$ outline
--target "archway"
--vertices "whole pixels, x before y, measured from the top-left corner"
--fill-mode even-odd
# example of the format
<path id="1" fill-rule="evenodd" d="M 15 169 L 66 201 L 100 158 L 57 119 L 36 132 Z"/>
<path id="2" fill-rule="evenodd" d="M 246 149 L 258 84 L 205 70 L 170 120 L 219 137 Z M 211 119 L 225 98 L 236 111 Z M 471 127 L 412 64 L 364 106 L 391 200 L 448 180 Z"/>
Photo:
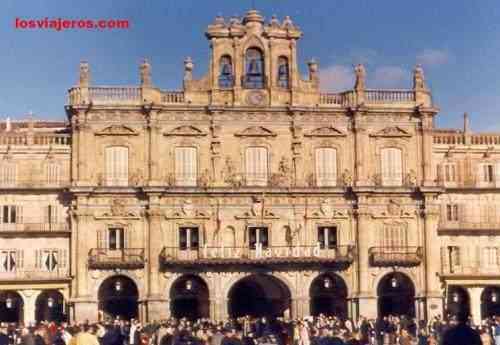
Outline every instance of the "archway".
<path id="1" fill-rule="evenodd" d="M 196 319 L 209 317 L 209 292 L 208 287 L 204 280 L 195 275 L 185 275 L 178 278 L 171 287 L 170 294 L 170 305 L 172 316 L 176 318 L 181 318 Z"/>
<path id="2" fill-rule="evenodd" d="M 37 297 L 36 301 L 35 318 L 37 322 L 46 321 L 55 321 L 57 322 L 66 321 L 66 316 L 64 313 L 64 297 L 59 291 L 55 290 L 45 290 Z"/>
<path id="3" fill-rule="evenodd" d="M 451 316 L 459 314 L 463 314 L 470 315 L 470 298 L 468 293 L 466 289 L 460 286 L 451 285 L 448 287 L 447 302 L 447 315 Z"/>
<path id="4" fill-rule="evenodd" d="M 18 323 L 24 321 L 24 302 L 22 296 L 18 292 L 14 291 L 2 291 L 0 294 L 0 322 Z"/>
<path id="5" fill-rule="evenodd" d="M 270 275 L 260 274 L 256 274 L 241 279 L 232 286 L 228 295 L 228 309 L 230 317 L 238 317 L 247 315 L 255 317 L 260 317 L 264 316 L 272 318 L 282 316 L 290 316 L 291 293 L 288 287 L 280 280 Z"/>
<path id="6" fill-rule="evenodd" d="M 316 316 L 320 314 L 329 315 L 334 315 L 346 319 L 348 315 L 347 306 L 347 297 L 348 293 L 346 284 L 342 278 L 335 274 L 326 273 L 320 275 L 314 279 L 310 287 L 310 305 L 311 315 Z"/>
<path id="7" fill-rule="evenodd" d="M 481 318 L 483 319 L 488 318 L 492 316 L 500 316 L 500 286 L 487 286 L 483 291 L 481 295 Z"/>
<path id="8" fill-rule="evenodd" d="M 415 288 L 413 283 L 408 276 L 399 272 L 394 272 L 388 274 L 382 278 L 378 285 L 377 291 L 378 295 L 378 311 L 379 317 L 382 317 L 390 315 L 394 315 L 398 316 L 403 315 L 411 317 L 415 317 Z"/>
<path id="9" fill-rule="evenodd" d="M 105 280 L 101 285 L 98 292 L 99 308 L 105 318 L 115 318 L 126 319 L 137 318 L 138 314 L 138 298 L 139 296 L 137 286 L 133 280 L 125 276 L 114 276 Z"/>

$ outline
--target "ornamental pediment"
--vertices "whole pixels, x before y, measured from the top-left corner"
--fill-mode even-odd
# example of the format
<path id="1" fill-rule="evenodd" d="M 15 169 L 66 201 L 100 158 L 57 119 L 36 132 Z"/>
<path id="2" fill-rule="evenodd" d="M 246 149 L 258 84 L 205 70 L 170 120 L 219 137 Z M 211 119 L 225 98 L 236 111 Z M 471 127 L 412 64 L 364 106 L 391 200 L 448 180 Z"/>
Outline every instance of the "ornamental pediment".
<path id="1" fill-rule="evenodd" d="M 210 219 L 210 215 L 208 212 L 204 212 L 200 210 L 196 210 L 191 200 L 185 200 L 183 204 L 181 205 L 181 209 L 173 212 L 170 214 L 166 215 L 166 219 L 202 219 L 207 220 L 205 219 Z"/>
<path id="2" fill-rule="evenodd" d="M 378 219 L 397 218 L 413 218 L 416 216 L 416 212 L 413 212 L 400 205 L 396 200 L 390 200 L 385 209 L 381 211 L 372 213 L 372 218 Z"/>
<path id="3" fill-rule="evenodd" d="M 375 137 L 411 137 L 412 135 L 407 131 L 397 126 L 391 126 L 383 129 L 377 132 L 370 134 L 370 136 Z"/>
<path id="4" fill-rule="evenodd" d="M 277 136 L 277 134 L 271 130 L 261 126 L 253 126 L 245 129 L 235 134 L 235 136 L 246 137 L 273 137 Z"/>
<path id="5" fill-rule="evenodd" d="M 345 219 L 349 218 L 349 214 L 347 210 L 340 210 L 334 209 L 330 199 L 324 199 L 321 203 L 319 209 L 312 211 L 311 214 L 306 214 L 306 219 Z"/>
<path id="6" fill-rule="evenodd" d="M 94 218 L 99 220 L 102 219 L 139 219 L 141 218 L 139 214 L 133 211 L 127 209 L 126 205 L 124 201 L 120 199 L 114 199 L 109 211 L 94 215 Z"/>
<path id="7" fill-rule="evenodd" d="M 204 136 L 208 135 L 201 130 L 196 127 L 188 125 L 184 125 L 186 126 L 180 126 L 173 129 L 169 132 L 163 134 L 166 136 Z"/>
<path id="8" fill-rule="evenodd" d="M 239 220 L 244 219 L 242 220 L 247 220 L 251 219 L 255 220 L 262 219 L 278 219 L 280 218 L 270 210 L 265 207 L 263 198 L 254 197 L 250 210 L 246 211 L 239 215 L 235 215 L 235 218 Z"/>
<path id="9" fill-rule="evenodd" d="M 95 133 L 95 135 L 101 135 L 99 136 L 105 135 L 126 136 L 134 135 L 138 135 L 139 133 L 133 129 L 124 125 L 111 125 Z"/>
<path id="10" fill-rule="evenodd" d="M 345 136 L 346 134 L 332 126 L 326 126 L 324 127 L 320 127 L 313 130 L 308 133 L 305 134 L 305 136 L 310 137 L 332 137 Z"/>

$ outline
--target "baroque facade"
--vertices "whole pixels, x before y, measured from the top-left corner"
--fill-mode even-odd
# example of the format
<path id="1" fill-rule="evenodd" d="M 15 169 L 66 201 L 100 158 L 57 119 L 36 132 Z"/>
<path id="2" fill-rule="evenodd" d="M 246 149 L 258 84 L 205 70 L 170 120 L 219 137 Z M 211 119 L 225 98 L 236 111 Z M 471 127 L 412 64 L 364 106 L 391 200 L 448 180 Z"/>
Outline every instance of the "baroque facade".
<path id="1" fill-rule="evenodd" d="M 304 80 L 297 65 L 297 43 L 303 34 L 289 17 L 267 21 L 254 9 L 241 19 L 217 17 L 205 32 L 212 48 L 208 73 L 201 79 L 193 79 L 194 61 L 185 59 L 183 91 L 164 91 L 153 85 L 151 65 L 145 60 L 140 66 L 140 85 L 136 87 L 100 87 L 91 85 L 89 63 L 80 63 L 79 84 L 70 89 L 66 108 L 69 124 L 30 121 L 4 124 L 0 138 L 1 228 L 0 287 L 0 313 L 6 321 L 70 317 L 78 321 L 119 316 L 155 320 L 173 316 L 225 318 L 245 314 L 299 317 L 324 312 L 353 317 L 406 313 L 423 319 L 467 307 L 475 320 L 500 310 L 499 249 L 500 205 L 500 133 L 471 133 L 466 117 L 463 130 L 437 130 L 433 122 L 438 113 L 420 66 L 415 67 L 413 88 L 398 90 L 366 89 L 366 72 L 362 64 L 355 67 L 354 89 L 339 93 L 324 93 L 319 90 L 319 64 L 312 59 L 308 64 L 308 76 Z"/>

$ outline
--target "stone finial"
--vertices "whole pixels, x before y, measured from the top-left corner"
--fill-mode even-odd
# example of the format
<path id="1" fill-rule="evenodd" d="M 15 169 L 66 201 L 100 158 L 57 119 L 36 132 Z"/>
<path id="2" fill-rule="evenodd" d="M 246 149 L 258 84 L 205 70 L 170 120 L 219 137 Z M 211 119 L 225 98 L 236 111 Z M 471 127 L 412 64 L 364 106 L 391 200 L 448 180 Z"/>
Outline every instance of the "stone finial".
<path id="1" fill-rule="evenodd" d="M 144 59 L 140 66 L 140 82 L 141 86 L 150 86 L 152 85 L 151 74 L 151 66 L 148 61 L 147 59 Z"/>
<path id="2" fill-rule="evenodd" d="M 264 18 L 262 16 L 259 11 L 252 9 L 253 10 L 249 10 L 243 19 L 243 24 L 256 23 L 262 24 L 264 22 Z"/>
<path id="3" fill-rule="evenodd" d="M 470 132 L 470 128 L 469 117 L 467 112 L 466 111 L 463 115 L 463 127 L 464 133 L 466 133 Z"/>
<path id="4" fill-rule="evenodd" d="M 273 15 L 271 18 L 270 23 L 269 21 L 269 26 L 273 28 L 279 28 L 280 22 L 279 24 L 279 20 L 278 20 L 276 15 Z"/>
<path id="5" fill-rule="evenodd" d="M 319 65 L 317 61 L 313 58 L 306 64 L 308 65 L 309 73 L 309 80 L 313 81 L 318 79 L 318 69 Z"/>
<path id="6" fill-rule="evenodd" d="M 414 71 L 413 80 L 413 86 L 415 90 L 426 90 L 425 80 L 424 76 L 424 72 L 422 66 L 418 63 L 415 67 Z"/>
<path id="7" fill-rule="evenodd" d="M 88 87 L 90 83 L 90 68 L 88 62 L 84 61 L 80 61 L 79 74 L 79 83 L 80 87 Z"/>
<path id="8" fill-rule="evenodd" d="M 28 129 L 31 133 L 34 129 L 34 121 L 35 123 L 33 113 L 31 110 L 28 115 Z"/>
<path id="9" fill-rule="evenodd" d="M 224 25 L 225 27 L 225 22 L 224 17 L 220 14 L 219 14 L 215 17 L 214 24 L 214 25 L 223 27 Z"/>
<path id="10" fill-rule="evenodd" d="M 231 27 L 232 26 L 240 25 L 242 21 L 241 20 L 237 15 L 235 15 L 231 17 L 229 21 Z"/>
<path id="11" fill-rule="evenodd" d="M 292 21 L 290 16 L 285 16 L 285 17 L 282 24 L 283 28 L 293 28 L 294 26 L 293 21 Z"/>
<path id="12" fill-rule="evenodd" d="M 361 64 L 357 64 L 354 69 L 356 78 L 355 83 L 355 87 L 353 87 L 357 90 L 364 90 L 366 86 L 366 71 L 364 65 Z"/>
<path id="13" fill-rule="evenodd" d="M 194 64 L 191 58 L 191 57 L 188 56 L 184 61 L 184 79 L 185 81 L 192 80 L 192 73 L 194 66 Z"/>

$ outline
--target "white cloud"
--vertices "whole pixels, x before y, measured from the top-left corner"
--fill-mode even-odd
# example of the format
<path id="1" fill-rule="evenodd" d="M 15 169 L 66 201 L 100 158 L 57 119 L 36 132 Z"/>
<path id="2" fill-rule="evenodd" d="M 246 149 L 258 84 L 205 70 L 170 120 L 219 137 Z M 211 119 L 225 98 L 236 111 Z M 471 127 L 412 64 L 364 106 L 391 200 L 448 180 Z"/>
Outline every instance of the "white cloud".
<path id="1" fill-rule="evenodd" d="M 320 70 L 320 89 L 323 91 L 327 91 L 334 92 L 347 90 L 353 88 L 355 79 L 353 69 L 352 67 L 344 65 L 332 65 L 327 67 Z"/>
<path id="2" fill-rule="evenodd" d="M 441 65 L 447 63 L 450 57 L 449 53 L 447 51 L 438 49 L 425 49 L 417 55 L 417 62 L 421 64 L 426 66 Z"/>
<path id="3" fill-rule="evenodd" d="M 369 84 L 374 88 L 408 88 L 411 76 L 410 72 L 399 66 L 379 66 L 374 70 L 372 78 L 368 72 Z"/>

